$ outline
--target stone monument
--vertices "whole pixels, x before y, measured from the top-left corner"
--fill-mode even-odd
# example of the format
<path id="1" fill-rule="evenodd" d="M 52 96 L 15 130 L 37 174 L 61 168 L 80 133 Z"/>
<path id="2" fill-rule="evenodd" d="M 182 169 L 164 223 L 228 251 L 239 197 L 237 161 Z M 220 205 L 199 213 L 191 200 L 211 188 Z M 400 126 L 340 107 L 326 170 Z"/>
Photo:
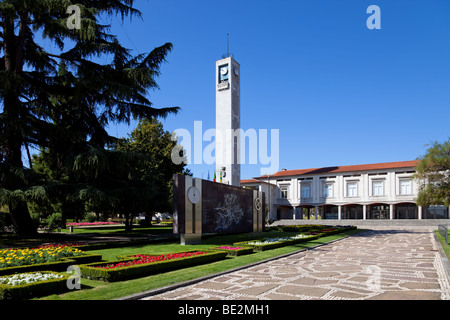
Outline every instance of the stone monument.
<path id="1" fill-rule="evenodd" d="M 210 181 L 183 175 L 174 175 L 174 195 L 173 199 L 174 205 L 174 213 L 173 232 L 180 235 L 180 244 L 200 243 L 201 239 L 201 235 L 207 233 L 260 233 L 264 230 L 265 220 L 265 198 L 263 192 Z"/>

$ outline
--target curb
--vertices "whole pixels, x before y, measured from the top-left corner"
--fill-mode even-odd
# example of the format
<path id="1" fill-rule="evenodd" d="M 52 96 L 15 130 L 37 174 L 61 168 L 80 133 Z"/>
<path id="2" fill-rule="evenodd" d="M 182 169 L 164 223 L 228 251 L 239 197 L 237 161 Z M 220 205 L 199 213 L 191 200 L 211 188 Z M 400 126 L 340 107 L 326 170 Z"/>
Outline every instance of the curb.
<path id="1" fill-rule="evenodd" d="M 433 234 L 435 241 L 436 241 L 440 256 L 442 262 L 447 278 L 449 281 L 450 283 L 450 263 L 447 257 L 439 240 L 435 232 L 433 230 Z"/>
<path id="2" fill-rule="evenodd" d="M 183 287 L 195 284 L 204 281 L 208 280 L 212 278 L 228 274 L 237 271 L 245 269 L 265 263 L 283 258 L 306 251 L 314 249 L 334 243 L 350 237 L 352 236 L 346 236 L 344 237 L 320 244 L 314 246 L 278 256 L 259 261 L 254 263 L 239 267 L 208 275 L 198 278 L 189 280 L 175 284 L 139 293 L 119 298 L 113 299 L 114 300 L 138 300 L 143 298 L 152 296 L 177 289 Z"/>

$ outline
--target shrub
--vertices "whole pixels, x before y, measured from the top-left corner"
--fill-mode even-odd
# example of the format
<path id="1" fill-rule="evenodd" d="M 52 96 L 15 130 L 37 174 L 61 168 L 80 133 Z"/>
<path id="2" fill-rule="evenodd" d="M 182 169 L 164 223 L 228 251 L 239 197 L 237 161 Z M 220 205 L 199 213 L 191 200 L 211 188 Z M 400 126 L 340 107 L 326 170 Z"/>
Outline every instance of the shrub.
<path id="1" fill-rule="evenodd" d="M 56 229 L 61 228 L 62 222 L 62 214 L 60 213 L 53 213 L 47 217 L 45 221 L 46 221 L 46 227 L 47 227 L 49 231 L 53 231 Z"/>
<path id="2" fill-rule="evenodd" d="M 296 244 L 307 241 L 314 240 L 318 238 L 318 236 L 310 236 L 299 234 L 300 235 L 290 237 L 278 238 L 267 238 L 260 240 L 256 240 L 240 242 L 235 243 L 232 245 L 241 246 L 250 246 L 256 251 L 263 251 L 273 249 L 284 246 Z"/>
<path id="3" fill-rule="evenodd" d="M 41 215 L 39 213 L 35 212 L 30 212 L 30 216 L 33 224 L 36 228 L 40 228 L 44 226 L 41 223 Z"/>
<path id="4" fill-rule="evenodd" d="M 30 272 L 43 271 L 66 271 L 70 265 L 77 265 L 90 263 L 97 262 L 102 260 L 102 256 L 94 254 L 84 254 L 86 255 L 75 256 L 66 258 L 62 258 L 61 260 L 53 262 L 47 262 L 28 265 L 18 266 L 12 267 L 0 268 L 0 275 L 6 275 L 16 273 Z"/>
<path id="5" fill-rule="evenodd" d="M 43 295 L 47 295 L 53 293 L 59 293 L 68 290 L 67 285 L 68 274 L 63 274 L 45 271 L 43 272 L 4 276 L 0 278 L 0 300 L 11 299 L 25 299 Z M 36 281 L 35 281 L 34 277 L 47 280 Z M 8 278 L 8 284 L 4 284 L 5 279 Z M 15 282 L 21 282 L 21 284 L 15 284 Z M 23 279 L 21 280 L 15 280 L 17 279 Z"/>
<path id="6" fill-rule="evenodd" d="M 13 223 L 11 217 L 9 213 L 0 211 L 0 232 L 10 230 L 12 229 Z M 0 209 L 1 211 L 1 207 Z"/>
<path id="7" fill-rule="evenodd" d="M 97 221 L 97 217 L 96 214 L 92 213 L 87 213 L 85 216 L 85 220 L 88 222 L 95 222 Z"/>

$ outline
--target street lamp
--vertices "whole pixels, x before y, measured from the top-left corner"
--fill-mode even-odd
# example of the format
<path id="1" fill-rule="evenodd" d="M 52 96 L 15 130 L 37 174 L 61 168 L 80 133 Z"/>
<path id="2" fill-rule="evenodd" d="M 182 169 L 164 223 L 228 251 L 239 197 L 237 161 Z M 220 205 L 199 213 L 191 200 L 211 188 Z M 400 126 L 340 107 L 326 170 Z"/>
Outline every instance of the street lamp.
<path id="1" fill-rule="evenodd" d="M 269 202 L 268 200 L 269 204 L 269 209 L 268 216 L 270 221 L 271 217 L 271 189 L 270 178 L 271 174 L 267 174 L 268 180 L 268 186 Z"/>

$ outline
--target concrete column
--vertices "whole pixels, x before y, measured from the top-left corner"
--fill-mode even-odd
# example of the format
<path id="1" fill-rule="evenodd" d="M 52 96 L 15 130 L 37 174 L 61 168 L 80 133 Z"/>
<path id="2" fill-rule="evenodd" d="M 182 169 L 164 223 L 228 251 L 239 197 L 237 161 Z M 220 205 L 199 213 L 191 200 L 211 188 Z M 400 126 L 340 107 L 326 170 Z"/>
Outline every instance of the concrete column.
<path id="1" fill-rule="evenodd" d="M 390 204 L 390 220 L 393 220 L 394 214 L 394 205 L 392 204 Z"/>
<path id="2" fill-rule="evenodd" d="M 342 220 L 341 219 L 342 209 L 341 211 L 342 207 L 342 206 L 339 205 L 338 208 L 338 220 Z"/>
<path id="3" fill-rule="evenodd" d="M 315 206 L 315 220 L 317 220 L 318 216 L 318 206 Z"/>
<path id="4" fill-rule="evenodd" d="M 363 205 L 363 220 L 366 220 L 367 212 L 367 205 Z"/>
<path id="5" fill-rule="evenodd" d="M 422 206 L 418 206 L 418 219 L 421 220 L 422 218 L 423 207 Z"/>
<path id="6" fill-rule="evenodd" d="M 296 177 L 295 179 L 291 179 L 292 193 L 292 198 L 294 202 L 298 202 L 299 200 L 298 194 L 299 196 L 298 187 L 298 180 Z"/>

